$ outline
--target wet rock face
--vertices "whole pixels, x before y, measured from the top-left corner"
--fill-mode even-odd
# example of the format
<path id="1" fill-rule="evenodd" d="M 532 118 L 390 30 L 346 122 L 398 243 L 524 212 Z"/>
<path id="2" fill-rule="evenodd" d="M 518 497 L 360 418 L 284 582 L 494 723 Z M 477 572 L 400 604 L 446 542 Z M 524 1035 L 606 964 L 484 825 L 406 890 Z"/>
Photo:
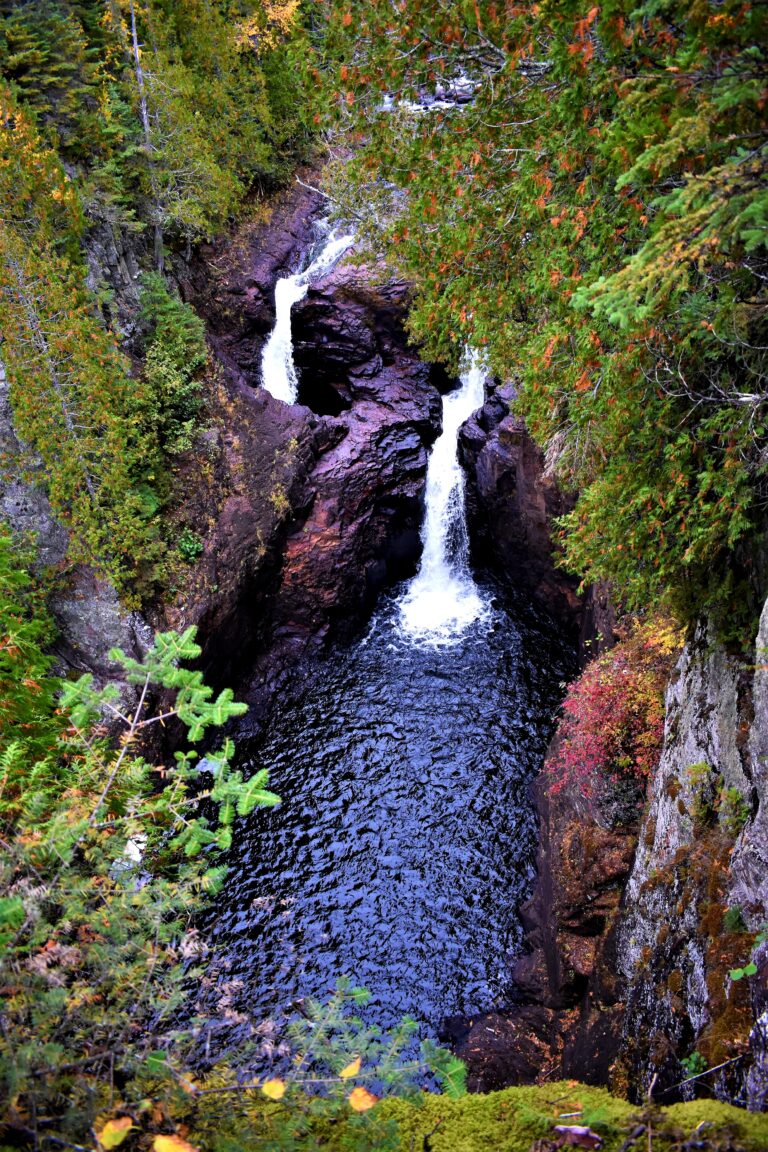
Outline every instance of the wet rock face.
<path id="1" fill-rule="evenodd" d="M 759 865 L 768 852 L 764 821 L 764 791 L 762 672 L 755 673 L 753 663 L 730 656 L 703 623 L 683 650 L 667 693 L 664 753 L 651 783 L 649 804 L 625 898 L 626 906 L 619 932 L 617 961 L 627 989 L 627 1008 L 620 1061 L 639 1096 L 654 1073 L 661 1091 L 686 1077 L 680 1059 L 696 1049 L 711 1065 L 735 1061 L 709 1083 L 721 1097 L 744 1102 L 749 1033 L 753 1020 L 748 983 L 730 981 L 728 970 L 746 961 L 754 931 L 768 916 L 765 871 Z"/>
<path id="2" fill-rule="evenodd" d="M 531 899 L 522 911 L 528 951 L 516 964 L 511 975 L 523 1000 L 543 1004 L 556 1011 L 559 1035 L 557 1074 L 595 1084 L 605 1083 L 618 1049 L 623 1014 L 622 987 L 617 979 L 615 959 L 615 923 L 636 846 L 636 826 L 604 827 L 595 820 L 585 804 L 567 793 L 550 797 L 545 777 L 537 785 L 541 837 L 537 860 L 538 880 Z"/>
<path id="3" fill-rule="evenodd" d="M 297 183 L 285 192 L 274 205 L 266 219 L 257 216 L 243 225 L 236 233 L 214 244 L 202 246 L 189 266 L 176 259 L 174 270 L 183 294 L 207 320 L 209 338 L 219 357 L 233 376 L 254 385 L 260 382 L 261 352 L 275 321 L 274 287 L 277 280 L 298 270 L 302 256 L 310 246 L 315 223 L 323 214 L 324 202 L 321 196 Z"/>
<path id="4" fill-rule="evenodd" d="M 370 286 L 366 269 L 348 268 L 337 270 L 313 288 L 295 312 L 295 343 L 300 379 L 300 399 L 320 411 L 336 408 L 327 403 L 330 393 L 344 400 L 340 412 L 321 416 L 317 422 L 315 459 L 307 476 L 307 494 L 287 527 L 277 590 L 273 599 L 269 650 L 258 662 L 252 688 L 253 699 L 270 693 L 285 661 L 334 637 L 350 635 L 373 606 L 378 591 L 413 572 L 417 561 L 428 448 L 440 427 L 440 397 L 429 369 L 407 347 L 402 325 L 406 300 L 404 285 Z"/>
<path id="5" fill-rule="evenodd" d="M 758 970 L 752 978 L 732 982 L 728 971 L 747 962 L 757 929 L 768 920 L 768 838 L 765 812 L 768 757 L 768 605 L 757 637 L 757 659 L 729 655 L 703 623 L 683 650 L 667 692 L 665 744 L 660 763 L 649 784 L 647 806 L 635 826 L 605 827 L 577 795 L 547 796 L 545 778 L 537 785 L 541 832 L 535 891 L 522 913 L 528 952 L 514 965 L 513 976 L 522 1007 L 509 1014 L 523 1034 L 523 1049 L 540 1042 L 556 1075 L 604 1083 L 640 1102 L 655 1076 L 654 1096 L 665 1103 L 691 1093 L 682 1059 L 697 1051 L 715 1072 L 705 1083 L 719 1098 L 762 1110 L 768 1102 L 768 944 L 760 945 L 753 958 Z M 482 1079 L 488 1058 L 479 1043 L 466 1049 L 470 1067 Z M 552 1019 L 537 1018 L 530 1007 L 550 1010 Z M 480 1021 L 475 1021 L 475 1036 L 481 1039 Z"/>
<path id="6" fill-rule="evenodd" d="M 467 1065 L 467 1087 L 470 1092 L 492 1092 L 511 1085 L 538 1083 L 556 1068 L 556 1060 L 553 1055 L 561 1045 L 558 1014 L 544 1007 L 530 1005 L 512 1011 L 484 1013 L 473 1019 L 462 1017 L 450 1018 L 443 1022 L 439 1035 L 440 1042 L 448 1045 Z"/>
<path id="7" fill-rule="evenodd" d="M 189 473 L 184 522 L 202 527 L 205 549 L 188 574 L 188 578 L 171 603 L 161 607 L 154 622 L 159 627 L 181 629 L 196 624 L 206 678 L 215 684 L 237 686 L 252 663 L 254 655 L 268 644 L 272 607 L 286 533 L 293 509 L 307 505 L 314 498 L 308 479 L 317 456 L 321 423 L 306 410 L 282 404 L 261 389 L 254 389 L 229 376 L 214 400 L 210 474 L 203 484 L 197 456 L 188 462 Z"/>
<path id="8" fill-rule="evenodd" d="M 581 609 L 576 592 L 578 581 L 555 568 L 552 532 L 553 519 L 569 510 L 571 504 L 545 469 L 544 457 L 527 432 L 523 421 L 510 413 L 510 405 L 514 397 L 514 385 L 506 384 L 495 389 L 482 409 L 465 424 L 460 434 L 460 457 L 467 474 L 467 511 L 474 559 L 477 563 L 497 569 L 512 585 L 528 592 L 556 615 L 573 619 L 580 615 Z"/>
<path id="9" fill-rule="evenodd" d="M 175 627 L 194 622 L 200 627 L 208 673 L 214 680 L 236 683 L 256 665 L 248 692 L 256 716 L 301 657 L 316 650 L 331 638 L 351 634 L 372 607 L 378 590 L 415 570 L 428 448 L 440 427 L 441 407 L 435 373 L 409 349 L 403 325 L 408 299 L 407 286 L 399 281 L 377 282 L 379 270 L 344 265 L 315 282 L 291 313 L 295 360 L 300 379 L 299 404 L 290 406 L 273 399 L 260 385 L 260 352 L 273 320 L 274 279 L 298 266 L 301 248 L 308 244 L 317 204 L 310 196 L 292 193 L 259 242 L 269 246 L 270 259 L 241 239 L 232 241 L 221 261 L 235 261 L 216 288 L 211 322 L 217 351 L 227 357 L 226 412 L 220 413 L 220 462 L 213 493 L 230 492 L 225 502 L 202 502 L 194 518 L 214 521 L 192 583 L 168 614 Z M 233 326 L 221 303 L 227 293 L 239 303 L 243 313 Z M 263 276 L 259 291 L 241 297 L 240 288 Z"/>

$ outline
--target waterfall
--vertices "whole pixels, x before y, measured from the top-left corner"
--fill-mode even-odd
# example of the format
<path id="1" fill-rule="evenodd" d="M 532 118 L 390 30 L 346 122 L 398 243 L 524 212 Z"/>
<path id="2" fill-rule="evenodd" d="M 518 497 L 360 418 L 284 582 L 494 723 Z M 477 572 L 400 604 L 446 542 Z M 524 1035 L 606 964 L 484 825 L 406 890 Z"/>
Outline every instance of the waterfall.
<path id="1" fill-rule="evenodd" d="M 399 603 L 400 631 L 413 640 L 430 644 L 449 643 L 459 638 L 467 627 L 486 613 L 487 605 L 474 582 L 469 567 L 469 545 L 464 503 L 464 476 L 458 460 L 458 434 L 461 424 L 483 404 L 485 374 L 479 355 L 471 350 L 467 355 L 459 389 L 443 398 L 443 430 L 433 447 L 429 458 L 426 486 L 426 512 L 421 534 L 423 552 L 418 573 L 409 583 Z"/>
<path id="2" fill-rule="evenodd" d="M 313 278 L 329 270 L 354 241 L 354 236 L 350 234 L 337 235 L 334 230 L 329 230 L 327 221 L 323 221 L 320 226 L 324 236 L 322 246 L 319 252 L 304 270 L 278 280 L 275 290 L 275 324 L 262 354 L 262 383 L 264 388 L 277 399 L 289 404 L 296 404 L 298 397 L 298 379 L 294 363 L 291 327 L 291 312 L 293 305 L 303 299 Z"/>

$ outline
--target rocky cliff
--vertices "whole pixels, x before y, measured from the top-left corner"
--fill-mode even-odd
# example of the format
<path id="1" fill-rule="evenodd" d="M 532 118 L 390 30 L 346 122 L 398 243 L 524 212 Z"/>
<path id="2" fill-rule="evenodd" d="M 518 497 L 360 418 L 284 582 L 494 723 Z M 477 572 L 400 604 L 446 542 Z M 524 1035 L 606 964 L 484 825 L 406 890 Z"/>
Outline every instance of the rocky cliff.
<path id="1" fill-rule="evenodd" d="M 557 615 L 574 618 L 580 613 L 581 606 L 576 593 L 578 581 L 555 568 L 556 553 L 553 538 L 553 520 L 570 509 L 572 502 L 562 492 L 545 464 L 544 455 L 527 433 L 524 422 L 510 412 L 516 390 L 511 382 L 490 389 L 487 403 L 465 423 L 460 433 L 460 457 L 467 474 L 467 513 L 475 563 L 502 573 L 509 583 L 544 604 Z"/>
<path id="2" fill-rule="evenodd" d="M 753 1109 L 764 1109 L 768 1100 L 768 945 L 754 951 L 755 973 L 735 982 L 728 973 L 748 962 L 757 931 L 768 921 L 768 830 L 766 826 L 766 772 L 768 768 L 768 608 L 766 604 L 753 653 L 745 657 L 728 653 L 703 622 L 686 644 L 675 667 L 667 693 L 664 750 L 649 784 L 645 809 L 635 822 L 607 824 L 576 794 L 549 795 L 543 779 L 536 791 L 542 826 L 535 889 L 523 912 L 528 950 L 513 969 L 520 1004 L 494 1021 L 477 1021 L 461 1042 L 479 1087 L 560 1074 L 592 1083 L 610 1082 L 616 1090 L 641 1100 L 650 1088 L 661 1102 L 693 1095 L 692 1071 L 705 1072 L 703 1090 Z M 508 1041 L 480 1037 L 481 1025 Z"/>
<path id="3" fill-rule="evenodd" d="M 313 286 L 294 312 L 295 359 L 300 376 L 299 405 L 285 406 L 260 388 L 260 354 L 274 319 L 273 291 L 276 278 L 298 268 L 322 207 L 318 195 L 298 185 L 275 206 L 173 271 L 184 294 L 205 317 L 215 362 L 204 429 L 195 450 L 179 463 L 179 523 L 193 524 L 203 541 L 203 552 L 169 602 L 155 605 L 149 617 L 155 627 L 198 625 L 207 673 L 214 681 L 247 684 L 256 717 L 298 662 L 360 626 L 381 588 L 414 571 L 428 448 L 440 428 L 440 393 L 452 383 L 418 357 L 405 338 L 408 286 L 348 261 Z M 542 824 L 536 889 L 524 911 L 528 950 L 515 967 L 518 1005 L 476 1020 L 447 1022 L 446 1035 L 469 1061 L 473 1087 L 488 1088 L 560 1074 L 643 1094 L 651 1080 L 664 1100 L 680 1093 L 687 1056 L 723 1067 L 706 1081 L 719 1096 L 762 1109 L 768 1100 L 768 944 L 756 950 L 754 976 L 734 983 L 728 970 L 747 961 L 755 934 L 768 917 L 768 731 L 768 607 L 763 615 L 755 659 L 729 655 L 702 624 L 684 649 L 668 692 L 665 746 L 641 820 L 607 827 L 572 796 L 549 797 L 543 784 L 536 790 Z M 571 506 L 521 422 L 510 413 L 513 387 L 490 387 L 487 402 L 464 426 L 460 439 L 474 560 L 553 611 L 585 643 L 610 642 L 614 619 L 606 588 L 579 599 L 575 582 L 557 570 L 552 521 Z M 110 676 L 108 649 L 117 643 L 137 655 L 151 642 L 152 630 L 140 616 L 122 611 L 114 591 L 85 567 L 66 571 L 52 599 L 63 666 Z M 18 530 L 36 533 L 43 566 L 62 569 L 67 535 L 54 519 L 35 470 L 14 433 L 5 379 L 0 368 L 0 451 L 9 462 L 0 491 L 0 509 Z M 116 321 L 130 335 L 136 306 L 133 256 L 99 229 L 94 232 L 94 276 L 101 261 L 119 286 Z"/>
<path id="4" fill-rule="evenodd" d="M 448 383 L 409 347 L 404 328 L 408 287 L 371 269 L 344 266 L 314 285 L 294 314 L 296 358 L 300 379 L 300 404 L 289 406 L 276 401 L 260 386 L 261 351 L 274 321 L 274 286 L 278 277 L 296 270 L 310 246 L 322 202 L 318 194 L 297 184 L 268 208 L 259 207 L 235 232 L 186 261 L 176 256 L 172 273 L 180 290 L 206 320 L 212 358 L 205 384 L 205 420 L 193 448 L 173 461 L 175 499 L 165 514 L 179 532 L 189 528 L 204 543 L 201 557 L 177 574 L 169 596 L 146 607 L 146 619 L 122 611 L 114 590 L 86 568 L 73 569 L 66 564 L 67 533 L 53 518 L 36 466 L 16 438 L 4 375 L 0 379 L 0 446 L 9 465 L 0 486 L 3 513 L 18 530 L 36 535 L 42 565 L 60 572 L 50 603 L 60 627 L 62 665 L 106 677 L 113 671 L 106 653 L 117 643 L 136 655 L 151 639 L 153 628 L 198 626 L 206 674 L 216 682 L 239 684 L 257 663 L 249 694 L 253 703 L 265 703 L 299 655 L 317 650 L 329 637 L 347 634 L 363 620 L 380 588 L 415 570 L 428 448 L 440 429 L 440 387 Z M 112 319 L 129 346 L 136 332 L 138 257 L 125 238 L 95 224 L 87 240 L 92 282 L 107 283 L 112 291 Z"/>
<path id="5" fill-rule="evenodd" d="M 703 623 L 684 649 L 668 691 L 664 753 L 653 780 L 633 868 L 627 884 L 617 950 L 618 967 L 626 987 L 627 1006 L 621 1042 L 619 1071 L 641 1090 L 655 1075 L 660 1092 L 687 1077 L 679 1060 L 697 1051 L 709 1067 L 725 1066 L 707 1081 L 721 1098 L 763 1108 L 767 1090 L 764 1024 L 766 963 L 764 955 L 752 980 L 732 981 L 728 971 L 747 963 L 756 931 L 768 920 L 768 839 L 766 824 L 766 773 L 768 769 L 768 685 L 765 668 L 768 616 L 766 605 L 756 642 L 757 657 L 743 659 L 727 653 Z"/>
<path id="6" fill-rule="evenodd" d="M 211 677 L 237 683 L 247 669 L 252 674 L 247 694 L 253 705 L 265 705 L 291 667 L 334 637 L 348 635 L 365 617 L 380 589 L 415 570 L 428 447 L 440 428 L 440 377 L 409 348 L 404 328 L 408 286 L 348 262 L 312 285 L 305 299 L 293 308 L 292 324 L 300 403 L 290 406 L 273 399 L 261 386 L 261 352 L 274 320 L 272 297 L 277 276 L 295 271 L 310 245 L 320 198 L 298 186 L 282 201 L 270 222 L 258 222 L 204 255 L 208 265 L 226 272 L 206 279 L 202 266 L 195 266 L 183 287 L 208 319 L 212 344 L 224 369 L 217 411 L 216 483 L 196 487 L 199 505 L 192 519 L 208 525 L 204 551 L 186 588 L 164 615 L 172 625 L 198 624 Z"/>

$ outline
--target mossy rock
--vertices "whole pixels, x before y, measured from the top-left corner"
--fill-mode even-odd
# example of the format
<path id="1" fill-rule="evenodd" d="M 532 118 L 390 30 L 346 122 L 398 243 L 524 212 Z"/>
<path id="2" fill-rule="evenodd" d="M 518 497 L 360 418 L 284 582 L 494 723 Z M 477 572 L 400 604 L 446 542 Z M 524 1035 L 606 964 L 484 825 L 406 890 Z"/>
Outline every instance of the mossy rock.
<path id="1" fill-rule="evenodd" d="M 529 1152 L 534 1141 L 554 1135 L 553 1124 L 587 1124 L 604 1139 L 603 1152 L 616 1152 L 626 1139 L 631 1119 L 639 1110 L 604 1089 L 584 1086 L 570 1081 L 543 1086 L 512 1088 L 485 1095 L 468 1095 L 455 1102 L 440 1096 L 427 1096 L 418 1104 L 392 1098 L 381 1105 L 381 1114 L 397 1121 L 402 1151 L 426 1147 L 432 1152 Z M 718 1130 L 728 1132 L 735 1142 L 751 1152 L 764 1152 L 768 1145 L 768 1115 L 754 1114 L 717 1102 L 701 1100 L 660 1110 L 658 1132 L 654 1123 L 654 1149 L 660 1152 L 673 1144 L 672 1138 L 665 1140 L 663 1130 L 667 1125 L 689 1137 L 702 1122 L 713 1125 L 706 1134 L 714 1137 Z"/>

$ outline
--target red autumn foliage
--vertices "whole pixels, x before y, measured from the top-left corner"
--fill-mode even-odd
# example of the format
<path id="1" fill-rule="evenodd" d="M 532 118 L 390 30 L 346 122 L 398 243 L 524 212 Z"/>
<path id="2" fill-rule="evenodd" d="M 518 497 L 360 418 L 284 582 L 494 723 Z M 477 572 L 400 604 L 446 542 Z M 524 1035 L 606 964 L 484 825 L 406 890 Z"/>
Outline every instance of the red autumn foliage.
<path id="1" fill-rule="evenodd" d="M 664 724 L 664 692 L 679 644 L 679 637 L 673 626 L 664 621 L 653 620 L 642 625 L 636 625 L 615 647 L 593 659 L 568 689 L 563 707 L 558 746 L 546 765 L 552 795 L 574 786 L 584 797 L 592 798 L 602 785 L 611 780 L 645 781 L 658 762 L 663 742 Z"/>

